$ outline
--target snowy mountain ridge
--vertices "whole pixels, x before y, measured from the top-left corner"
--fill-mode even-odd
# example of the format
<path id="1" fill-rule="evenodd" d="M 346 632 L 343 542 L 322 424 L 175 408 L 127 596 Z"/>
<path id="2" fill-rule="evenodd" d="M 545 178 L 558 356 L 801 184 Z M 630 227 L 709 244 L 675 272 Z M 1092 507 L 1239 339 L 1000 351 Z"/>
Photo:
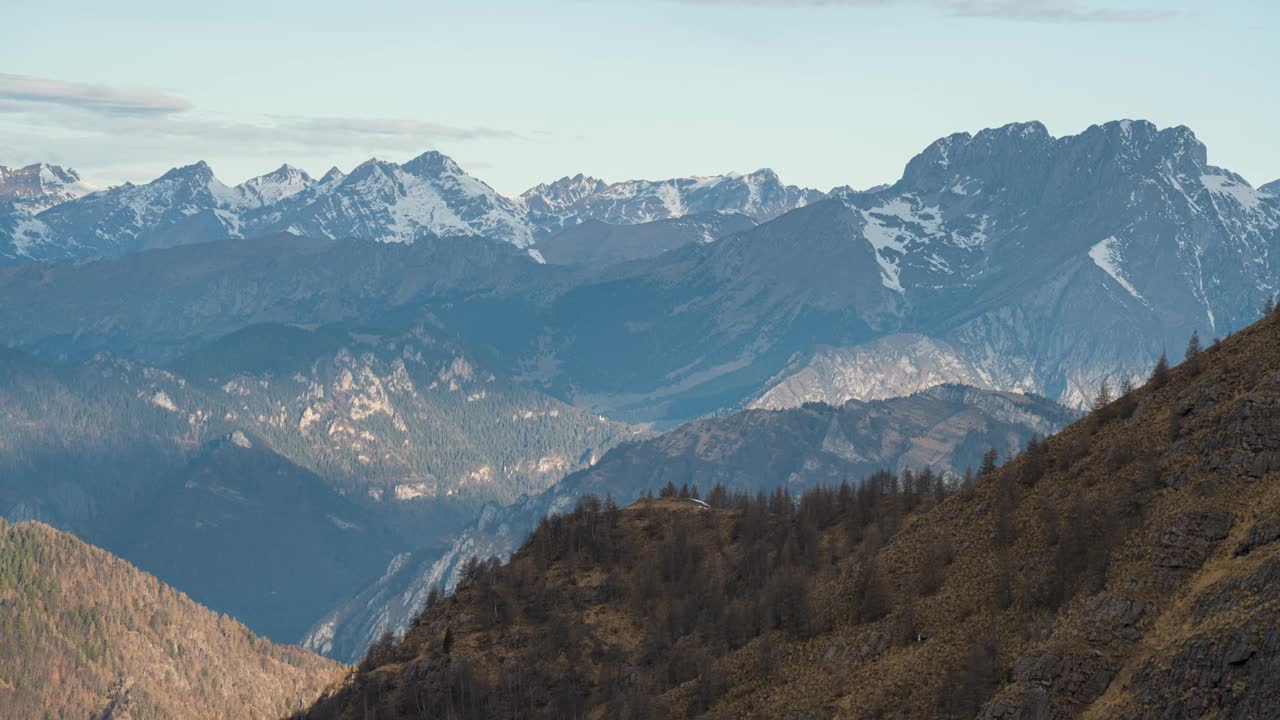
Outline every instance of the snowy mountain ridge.
<path id="1" fill-rule="evenodd" d="M 100 192 L 59 168 L 38 165 L 61 178 L 61 193 L 45 193 L 40 203 L 28 202 L 30 210 L 0 226 L 0 261 L 64 261 L 116 256 L 151 248 L 232 237 L 239 238 L 281 232 L 310 237 L 366 239 L 387 242 L 411 242 L 422 234 L 491 237 L 523 248 L 590 219 L 615 224 L 636 224 L 708 212 L 737 212 L 760 222 L 823 197 L 816 191 L 783 185 L 772 171 L 764 170 L 751 174 L 608 183 L 581 175 L 538 186 L 513 199 L 504 197 L 440 152 L 429 151 L 401 164 L 373 158 L 345 174 L 334 167 L 318 180 L 289 164 L 235 186 L 223 184 L 204 161 L 174 169 L 142 186 L 129 183 Z M 0 192 L 9 183 L 10 170 L 0 174 Z"/>
<path id="2" fill-rule="evenodd" d="M 613 224 L 635 224 L 716 211 L 729 211 L 747 215 L 757 222 L 766 221 L 793 209 L 807 205 L 825 196 L 819 191 L 783 184 L 775 172 L 768 168 L 745 175 L 733 173 L 717 176 L 673 178 L 659 181 L 633 180 L 609 184 L 595 178 L 579 175 L 536 186 L 521 195 L 520 199 L 529 210 L 531 222 L 541 238 L 590 219 Z"/>

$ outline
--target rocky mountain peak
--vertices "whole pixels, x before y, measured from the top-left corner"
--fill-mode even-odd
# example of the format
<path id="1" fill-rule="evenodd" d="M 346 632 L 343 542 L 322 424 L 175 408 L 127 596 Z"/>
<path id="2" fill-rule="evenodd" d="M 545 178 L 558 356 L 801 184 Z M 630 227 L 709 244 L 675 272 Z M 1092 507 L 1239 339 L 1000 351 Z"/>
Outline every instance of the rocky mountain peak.
<path id="1" fill-rule="evenodd" d="M 47 163 L 38 163 L 19 168 L 0 167 L 0 200 L 8 200 L 28 212 L 33 214 L 58 204 L 81 197 L 101 189 L 82 180 L 75 170 Z"/>
<path id="2" fill-rule="evenodd" d="M 304 171 L 284 163 L 280 168 L 270 173 L 247 180 L 237 188 L 252 202 L 265 205 L 273 203 L 301 192 L 315 183 L 314 179 Z"/>
<path id="3" fill-rule="evenodd" d="M 566 176 L 550 183 L 542 183 L 522 193 L 520 197 L 523 201 L 537 204 L 550 206 L 568 204 L 579 200 L 604 189 L 607 185 L 604 181 L 579 173 L 572 177 Z"/>
<path id="4" fill-rule="evenodd" d="M 179 180 L 206 183 L 214 179 L 214 174 L 212 169 L 205 161 L 201 160 L 192 164 L 173 168 L 157 179 L 157 182 Z"/>
<path id="5" fill-rule="evenodd" d="M 401 166 L 404 171 L 421 177 L 434 177 L 446 175 L 461 175 L 465 174 L 461 167 L 449 157 L 435 150 L 425 152 Z"/>
<path id="6" fill-rule="evenodd" d="M 269 177 L 275 179 L 301 178 L 307 180 L 312 180 L 311 176 L 303 170 L 294 167 L 285 163 L 274 171 L 262 177 Z"/>

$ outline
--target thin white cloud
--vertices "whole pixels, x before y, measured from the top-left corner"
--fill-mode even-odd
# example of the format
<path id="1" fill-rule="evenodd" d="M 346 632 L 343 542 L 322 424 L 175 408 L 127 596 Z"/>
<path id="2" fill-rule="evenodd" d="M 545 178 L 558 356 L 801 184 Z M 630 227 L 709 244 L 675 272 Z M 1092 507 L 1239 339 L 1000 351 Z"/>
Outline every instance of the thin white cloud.
<path id="1" fill-rule="evenodd" d="M 192 105 L 183 98 L 151 90 L 125 88 L 99 84 L 70 82 L 30 76 L 0 73 L 0 100 L 10 103 L 43 104 L 74 108 L 97 113 L 146 115 L 180 113 L 191 109 Z"/>
<path id="2" fill-rule="evenodd" d="M 261 157 L 283 158 L 295 164 L 310 161 L 327 164 L 336 156 L 414 156 L 440 144 L 527 139 L 512 131 L 482 126 L 468 127 L 408 118 L 336 116 L 310 117 L 275 115 L 235 117 L 199 110 L 183 99 L 154 93 L 31 78 L 0 75 L 0 164 L 24 164 L 41 161 L 68 164 L 88 173 L 100 184 L 148 180 L 175 162 L 223 159 L 240 168 Z"/>
<path id="3" fill-rule="evenodd" d="M 1155 9 L 1125 9 L 1110 7 L 1088 7 L 1072 0 L 943 0 L 937 3 L 944 7 L 951 13 L 962 17 L 999 19 L 1051 23 L 1140 23 L 1161 22 L 1174 18 L 1174 12 Z"/>
<path id="4" fill-rule="evenodd" d="M 485 127 L 460 127 L 409 119 L 391 118 L 327 117 L 312 118 L 278 117 L 280 124 L 291 132 L 311 134 L 327 143 L 331 137 L 342 136 L 361 138 L 380 137 L 385 138 L 412 137 L 454 140 L 468 140 L 518 137 L 515 132 Z"/>
<path id="5" fill-rule="evenodd" d="M 1078 0 L 674 0 L 685 4 L 709 6 L 745 6 L 794 8 L 847 7 L 881 7 L 912 4 L 929 6 L 947 14 L 960 17 L 1047 23 L 1144 23 L 1165 21 L 1175 17 L 1175 12 L 1159 9 L 1131 9 L 1082 3 Z"/>

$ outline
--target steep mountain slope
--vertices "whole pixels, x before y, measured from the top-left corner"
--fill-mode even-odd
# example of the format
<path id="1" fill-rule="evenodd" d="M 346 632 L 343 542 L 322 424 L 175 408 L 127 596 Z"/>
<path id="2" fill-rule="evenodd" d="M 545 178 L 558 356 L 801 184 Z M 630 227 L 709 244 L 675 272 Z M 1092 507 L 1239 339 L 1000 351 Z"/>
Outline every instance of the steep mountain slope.
<path id="1" fill-rule="evenodd" d="M 482 564 L 468 569 L 456 595 L 428 607 L 402 641 L 378 643 L 349 683 L 302 716 L 314 718 L 405 717 L 424 712 L 457 717 L 597 715 L 628 717 L 1064 717 L 1139 718 L 1263 717 L 1278 702 L 1280 535 L 1274 520 L 1280 502 L 1280 315 L 1273 315 L 1201 353 L 995 469 L 953 492 L 882 475 L 860 489 L 754 499 L 711 493 L 709 509 L 679 498 L 642 502 L 624 510 L 585 501 L 571 515 L 544 523 L 508 565 Z"/>
<path id="2" fill-rule="evenodd" d="M 617 225 L 589 219 L 538 242 L 534 247 L 548 263 L 570 265 L 585 265 L 597 267 L 654 256 L 690 243 L 707 243 L 729 234 L 749 229 L 756 224 L 750 217 L 738 213 L 717 212 L 683 216 L 629 225 Z"/>
<path id="3" fill-rule="evenodd" d="M 239 623 L 210 611 L 125 562 L 70 535 L 36 523 L 9 525 L 0 519 L 0 714 L 7 718 L 68 717 L 121 718 L 274 718 L 304 706 L 341 675 L 342 666 L 294 647 L 276 646 L 255 636 Z"/>
<path id="4" fill-rule="evenodd" d="M 453 589 L 468 559 L 509 556 L 546 515 L 567 511 L 584 495 L 610 495 L 624 504 L 639 498 L 647 490 L 666 483 L 708 489 L 719 483 L 734 491 L 754 492 L 784 487 L 796 490 L 863 477 L 879 470 L 901 471 L 926 468 L 942 473 L 960 473 L 979 464 L 983 452 L 994 445 L 1009 453 L 1021 447 L 1033 436 L 1051 433 L 1074 418 L 1074 414 L 1049 401 L 1008 393 L 987 392 L 956 386 L 939 386 L 910 397 L 870 403 L 850 402 L 841 407 L 816 404 L 780 412 L 755 410 L 691 423 L 652 439 L 624 444 L 611 450 L 590 467 L 571 474 L 542 493 L 525 497 L 507 506 L 491 505 L 442 552 L 438 547 L 398 556 L 378 581 L 327 616 L 308 633 L 306 647 L 342 659 L 355 659 L 385 631 L 403 632 L 434 587 Z"/>
<path id="5" fill-rule="evenodd" d="M 538 240 L 546 237 L 591 219 L 617 225 L 642 223 L 692 214 L 725 211 L 740 213 L 762 222 L 820 199 L 824 195 L 818 191 L 783 184 L 773 170 L 763 169 L 747 175 L 732 174 L 707 177 L 676 178 L 660 181 L 628 181 L 609 184 L 581 174 L 531 188 L 520 196 Z"/>
<path id="6" fill-rule="evenodd" d="M 52 365 L 15 351 L 0 351 L 0 514 L 11 519 L 39 519 L 68 529 L 137 563 L 217 610 L 234 613 L 258 632 L 294 642 L 324 613 L 376 579 L 396 552 L 437 544 L 465 526 L 485 503 L 509 503 L 526 493 L 535 493 L 590 462 L 633 431 L 492 375 L 424 325 L 400 335 L 369 327 L 324 327 L 313 331 L 283 326 L 255 326 L 218 341 L 163 370 L 104 355 L 79 365 Z"/>

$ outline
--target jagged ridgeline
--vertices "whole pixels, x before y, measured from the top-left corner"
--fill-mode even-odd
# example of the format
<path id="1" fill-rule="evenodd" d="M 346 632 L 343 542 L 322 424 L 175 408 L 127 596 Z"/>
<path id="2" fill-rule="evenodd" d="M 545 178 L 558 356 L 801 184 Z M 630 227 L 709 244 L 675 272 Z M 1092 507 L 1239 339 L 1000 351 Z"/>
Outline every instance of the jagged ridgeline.
<path id="1" fill-rule="evenodd" d="M 296 647 L 277 646 L 252 634 L 243 625 L 194 603 L 188 597 L 108 553 L 43 524 L 29 522 L 10 525 L 0 519 L 0 718 L 274 718 L 303 707 L 343 673 L 340 665 Z"/>
<path id="2" fill-rule="evenodd" d="M 640 501 L 623 509 L 586 498 L 573 513 L 544 521 L 508 564 L 472 563 L 455 595 L 432 601 L 402 640 L 377 643 L 347 684 L 298 717 L 655 717 L 1154 718 L 1265 717 L 1280 705 L 1280 396 L 1280 316 L 1274 314 L 1133 389 L 997 468 L 990 457 L 977 481 L 950 488 L 930 477 L 879 474 L 860 487 L 811 491 L 800 498 L 707 494 L 708 507 L 679 496 Z"/>

